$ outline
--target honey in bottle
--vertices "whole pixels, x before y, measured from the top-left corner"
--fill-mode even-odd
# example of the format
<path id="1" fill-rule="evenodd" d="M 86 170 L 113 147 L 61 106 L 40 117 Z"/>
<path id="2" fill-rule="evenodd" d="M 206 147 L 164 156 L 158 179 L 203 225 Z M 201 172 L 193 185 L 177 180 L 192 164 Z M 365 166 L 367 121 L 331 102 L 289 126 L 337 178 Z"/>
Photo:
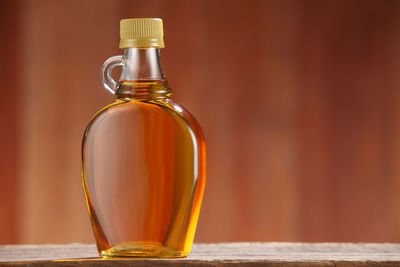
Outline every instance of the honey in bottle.
<path id="1" fill-rule="evenodd" d="M 202 131 L 196 119 L 186 110 L 171 100 L 172 91 L 161 69 L 159 57 L 159 49 L 164 47 L 162 19 L 145 18 L 120 20 L 121 34 L 120 48 L 124 49 L 123 56 L 112 57 L 105 62 L 100 73 L 105 88 L 116 96 L 115 101 L 102 109 L 92 118 L 84 134 L 82 146 L 82 171 L 84 191 L 98 250 L 101 256 L 163 257 L 184 257 L 189 253 L 193 241 L 205 184 L 205 143 Z M 122 67 L 120 79 L 117 83 L 111 78 L 111 70 L 117 66 Z"/>

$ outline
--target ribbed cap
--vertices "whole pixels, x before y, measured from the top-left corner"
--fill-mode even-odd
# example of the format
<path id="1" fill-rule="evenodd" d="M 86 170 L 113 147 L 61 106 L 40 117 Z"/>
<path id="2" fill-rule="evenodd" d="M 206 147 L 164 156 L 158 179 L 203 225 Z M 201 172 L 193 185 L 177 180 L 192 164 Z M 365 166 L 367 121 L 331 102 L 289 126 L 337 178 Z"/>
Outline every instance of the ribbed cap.
<path id="1" fill-rule="evenodd" d="M 136 18 L 134 19 L 124 19 L 120 21 L 120 39 L 121 37 L 119 48 L 142 48 L 149 47 L 164 48 L 163 33 L 163 26 L 161 18 Z"/>

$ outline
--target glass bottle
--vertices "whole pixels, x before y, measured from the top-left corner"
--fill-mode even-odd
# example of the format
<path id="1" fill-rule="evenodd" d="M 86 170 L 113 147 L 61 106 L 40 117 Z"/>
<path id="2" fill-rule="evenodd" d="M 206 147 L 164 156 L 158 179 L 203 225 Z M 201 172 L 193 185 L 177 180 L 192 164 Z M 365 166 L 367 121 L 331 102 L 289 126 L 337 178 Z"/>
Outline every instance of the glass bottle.
<path id="1" fill-rule="evenodd" d="M 162 23 L 162 19 L 121 19 L 121 37 L 120 48 L 124 49 L 124 55 L 112 57 L 105 62 L 101 71 L 101 77 L 105 88 L 116 95 L 116 100 L 99 111 L 91 120 L 84 134 L 82 146 L 82 171 L 84 191 L 98 250 L 101 256 L 167 257 L 184 257 L 189 253 L 193 240 L 205 184 L 205 143 L 202 131 L 197 121 L 190 113 L 170 99 L 172 92 L 161 70 L 159 56 L 159 49 L 164 47 Z M 117 66 L 122 66 L 121 78 L 118 83 L 111 78 L 111 70 Z"/>

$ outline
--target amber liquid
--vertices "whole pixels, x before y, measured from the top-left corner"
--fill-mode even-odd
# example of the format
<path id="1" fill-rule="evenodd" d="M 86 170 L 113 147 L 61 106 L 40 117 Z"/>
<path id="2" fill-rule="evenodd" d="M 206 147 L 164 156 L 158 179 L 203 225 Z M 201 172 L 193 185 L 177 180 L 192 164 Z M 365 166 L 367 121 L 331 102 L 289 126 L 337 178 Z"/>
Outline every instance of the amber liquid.
<path id="1" fill-rule="evenodd" d="M 82 159 L 84 189 L 93 229 L 100 255 L 105 256 L 167 257 L 184 257 L 189 253 L 193 240 L 205 183 L 205 145 L 202 131 L 193 116 L 169 99 L 171 93 L 163 80 L 155 82 L 121 82 L 115 102 L 105 107 L 94 116 L 86 130 L 83 142 Z"/>

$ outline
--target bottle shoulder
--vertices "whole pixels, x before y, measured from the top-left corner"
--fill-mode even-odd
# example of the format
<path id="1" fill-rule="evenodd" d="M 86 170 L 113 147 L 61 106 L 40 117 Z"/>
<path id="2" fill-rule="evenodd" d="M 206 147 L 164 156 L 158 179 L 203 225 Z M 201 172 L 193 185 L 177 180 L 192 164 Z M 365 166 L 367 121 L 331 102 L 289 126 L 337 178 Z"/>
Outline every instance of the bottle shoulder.
<path id="1" fill-rule="evenodd" d="M 204 139 L 202 130 L 199 124 L 193 115 L 186 109 L 170 99 L 154 100 L 131 100 L 117 99 L 117 100 L 101 109 L 93 116 L 88 125 L 86 132 L 90 130 L 95 124 L 98 128 L 101 125 L 109 125 L 109 121 L 123 121 L 126 123 L 132 123 L 141 124 L 144 120 L 162 122 L 181 125 L 184 127 L 191 128 L 199 138 Z"/>

